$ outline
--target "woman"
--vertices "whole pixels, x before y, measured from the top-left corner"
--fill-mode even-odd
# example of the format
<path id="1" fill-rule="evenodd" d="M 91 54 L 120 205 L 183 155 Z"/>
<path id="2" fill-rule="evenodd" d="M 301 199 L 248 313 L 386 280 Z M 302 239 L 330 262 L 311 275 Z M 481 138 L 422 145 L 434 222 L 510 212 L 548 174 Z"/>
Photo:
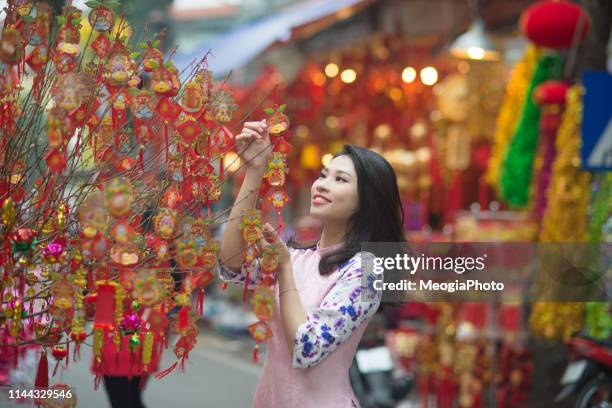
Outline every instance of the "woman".
<path id="1" fill-rule="evenodd" d="M 361 284 L 366 280 L 361 258 L 372 255 L 361 251 L 361 242 L 402 242 L 403 213 L 393 169 L 383 157 L 366 149 L 346 144 L 344 150 L 331 160 L 311 187 L 311 215 L 319 219 L 324 226 L 317 245 L 306 249 L 288 248 L 269 224 L 264 225 L 264 237 L 259 244 L 260 251 L 273 243 L 281 248 L 277 273 L 275 313 L 270 325 L 274 335 L 267 343 L 267 352 L 262 374 L 254 399 L 253 407 L 262 408 L 321 408 L 346 408 L 359 406 L 350 384 L 348 374 L 359 342 L 370 318 L 377 311 L 381 295 L 370 286 Z M 220 256 L 220 272 L 222 279 L 243 284 L 248 271 L 249 285 L 257 285 L 261 279 L 260 260 L 243 266 L 242 254 L 244 243 L 239 227 L 242 211 L 256 206 L 257 195 L 271 150 L 267 125 L 263 122 L 246 122 L 236 139 L 238 150 L 246 167 L 246 174 L 223 234 Z"/>

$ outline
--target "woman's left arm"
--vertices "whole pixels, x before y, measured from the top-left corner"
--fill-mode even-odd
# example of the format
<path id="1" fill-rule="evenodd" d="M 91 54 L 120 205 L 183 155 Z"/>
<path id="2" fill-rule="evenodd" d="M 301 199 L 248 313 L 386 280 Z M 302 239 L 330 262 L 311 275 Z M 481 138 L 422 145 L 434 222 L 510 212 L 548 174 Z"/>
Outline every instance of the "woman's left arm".
<path id="1" fill-rule="evenodd" d="M 286 291 L 281 294 L 281 317 L 287 341 L 292 354 L 293 366 L 297 368 L 306 368 L 311 367 L 319 363 L 344 342 L 360 325 L 365 323 L 376 311 L 380 303 L 381 292 L 375 290 L 372 285 L 374 277 L 369 275 L 364 280 L 364 270 L 362 266 L 362 258 L 371 254 L 361 252 L 353 257 L 347 264 L 342 267 L 342 275 L 322 301 L 320 307 L 306 313 L 300 301 L 296 291 Z M 283 270 L 284 277 L 279 275 L 280 291 L 289 289 L 293 279 L 291 272 Z M 287 286 L 283 288 L 283 277 Z"/>

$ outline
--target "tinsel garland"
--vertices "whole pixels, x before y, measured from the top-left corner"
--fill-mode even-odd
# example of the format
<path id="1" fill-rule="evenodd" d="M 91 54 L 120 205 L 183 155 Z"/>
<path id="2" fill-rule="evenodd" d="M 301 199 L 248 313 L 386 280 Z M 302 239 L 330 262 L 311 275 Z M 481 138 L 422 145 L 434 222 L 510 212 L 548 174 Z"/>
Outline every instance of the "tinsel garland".
<path id="1" fill-rule="evenodd" d="M 581 170 L 580 149 L 581 145 L 580 128 L 582 117 L 582 86 L 575 85 L 567 92 L 566 107 L 557 135 L 555 146 L 557 153 L 552 169 L 552 178 L 547 192 L 548 204 L 543 217 L 539 240 L 543 242 L 585 242 L 587 238 L 587 212 L 590 196 L 589 191 L 590 173 Z M 582 329 L 584 325 L 586 302 L 535 302 L 529 322 L 534 334 L 547 338 L 563 340 L 568 339 L 573 333 Z"/>
<path id="2" fill-rule="evenodd" d="M 491 155 L 485 177 L 487 183 L 497 188 L 500 176 L 500 171 L 508 146 L 517 127 L 520 113 L 525 103 L 525 99 L 530 81 L 533 77 L 536 65 L 542 54 L 542 50 L 534 45 L 528 45 L 522 58 L 517 62 L 510 75 L 509 81 L 507 85 L 504 98 L 497 118 L 495 131 L 493 137 L 493 143 Z"/>
<path id="3" fill-rule="evenodd" d="M 590 221 L 588 229 L 588 240 L 593 243 L 602 242 L 606 242 L 607 231 L 604 231 L 612 216 L 612 173 L 608 173 L 600 177 L 600 183 L 594 183 L 594 190 L 590 213 Z M 610 309 L 610 305 L 606 302 L 589 302 L 586 306 L 586 329 L 588 336 L 600 339 L 606 339 L 612 336 L 612 314 Z"/>
<path id="4" fill-rule="evenodd" d="M 528 203 L 533 171 L 533 163 L 538 143 L 540 110 L 533 100 L 533 93 L 536 87 L 542 82 L 560 77 L 563 63 L 561 57 L 555 53 L 543 57 L 539 62 L 528 90 L 523 110 L 516 130 L 509 145 L 501 170 L 500 181 L 500 192 L 503 199 L 513 207 L 518 208 L 523 207 Z"/>
<path id="5" fill-rule="evenodd" d="M 557 153 L 552 169 L 552 176 L 547 195 L 548 204 L 542 220 L 542 226 L 539 237 L 541 242 L 585 242 L 587 237 L 587 212 L 590 196 L 589 186 L 591 174 L 581 170 L 580 150 L 581 146 L 580 127 L 582 116 L 582 89 L 581 85 L 576 85 L 568 90 L 566 107 L 561 124 L 558 131 L 555 146 Z"/>

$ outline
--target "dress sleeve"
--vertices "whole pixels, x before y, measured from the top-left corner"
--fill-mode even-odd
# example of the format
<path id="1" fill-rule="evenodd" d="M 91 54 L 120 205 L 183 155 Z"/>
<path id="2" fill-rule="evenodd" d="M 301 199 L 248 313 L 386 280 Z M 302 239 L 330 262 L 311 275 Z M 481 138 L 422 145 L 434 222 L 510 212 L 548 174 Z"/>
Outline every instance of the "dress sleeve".
<path id="1" fill-rule="evenodd" d="M 367 324 L 368 320 L 377 310 L 381 300 L 382 292 L 375 290 L 373 284 L 375 277 L 372 271 L 365 271 L 362 267 L 363 258 L 374 255 L 363 252 L 354 256 L 347 264 L 342 266 L 342 275 L 322 301 L 319 307 L 308 312 L 306 321 L 298 328 L 294 341 L 294 349 L 292 359 L 294 368 L 308 368 L 318 364 L 350 337 L 353 332 L 362 324 Z"/>
<path id="2" fill-rule="evenodd" d="M 218 270 L 218 274 L 221 280 L 237 284 L 244 284 L 248 274 L 249 286 L 253 287 L 262 281 L 262 272 L 261 261 L 259 257 L 257 257 L 250 263 L 243 263 L 239 271 L 236 271 L 224 265 L 219 257 L 217 264 Z"/>

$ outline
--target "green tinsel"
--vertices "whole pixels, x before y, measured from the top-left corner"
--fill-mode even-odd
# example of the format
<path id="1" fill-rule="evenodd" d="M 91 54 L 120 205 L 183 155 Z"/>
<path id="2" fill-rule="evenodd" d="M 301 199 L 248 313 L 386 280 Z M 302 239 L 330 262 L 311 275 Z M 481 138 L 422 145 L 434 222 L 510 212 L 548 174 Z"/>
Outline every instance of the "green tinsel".
<path id="1" fill-rule="evenodd" d="M 612 214 L 612 173 L 608 173 L 602 177 L 599 187 L 592 197 L 590 222 L 588 232 L 588 240 L 592 243 L 603 242 L 604 228 Z M 612 334 L 612 313 L 609 302 L 588 302 L 586 306 L 586 328 L 587 334 L 591 337 L 599 339 L 608 339 Z"/>
<path id="2" fill-rule="evenodd" d="M 501 171 L 500 186 L 501 196 L 510 206 L 516 208 L 525 206 L 528 202 L 533 169 L 533 163 L 538 144 L 540 112 L 533 99 L 533 94 L 536 87 L 543 82 L 554 79 L 559 79 L 562 72 L 563 63 L 561 57 L 557 54 L 544 56 L 538 63 L 531 83 L 529 87 L 522 113 L 506 154 Z"/>

